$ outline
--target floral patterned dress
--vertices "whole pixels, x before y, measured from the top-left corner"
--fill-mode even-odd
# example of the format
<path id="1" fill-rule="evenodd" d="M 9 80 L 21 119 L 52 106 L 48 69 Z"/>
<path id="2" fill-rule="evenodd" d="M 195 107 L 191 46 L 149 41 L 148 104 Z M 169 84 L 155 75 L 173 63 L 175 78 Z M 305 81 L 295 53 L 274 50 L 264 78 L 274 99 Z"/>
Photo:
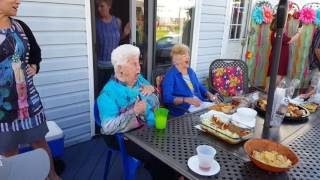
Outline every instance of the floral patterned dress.
<path id="1" fill-rule="evenodd" d="M 17 20 L 11 19 L 12 26 L 7 29 L 0 29 L 0 110 L 0 153 L 15 149 L 21 144 L 31 143 L 39 138 L 43 138 L 48 131 L 48 129 L 45 122 L 46 120 L 39 94 L 35 88 L 33 81 L 33 77 L 27 73 L 27 66 L 29 63 L 30 47 L 28 38 L 23 28 Z"/>

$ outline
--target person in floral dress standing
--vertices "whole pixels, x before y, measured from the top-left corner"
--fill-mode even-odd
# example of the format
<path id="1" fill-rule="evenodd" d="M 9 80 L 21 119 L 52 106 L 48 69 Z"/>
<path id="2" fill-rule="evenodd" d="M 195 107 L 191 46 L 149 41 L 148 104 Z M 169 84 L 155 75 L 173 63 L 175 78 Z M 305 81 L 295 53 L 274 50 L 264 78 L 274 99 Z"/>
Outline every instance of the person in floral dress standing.
<path id="1" fill-rule="evenodd" d="M 51 153 L 45 138 L 48 128 L 46 124 L 46 119 L 40 97 L 33 83 L 33 77 L 39 70 L 39 64 L 41 60 L 41 51 L 31 31 L 27 25 L 21 21 L 11 18 L 17 14 L 17 10 L 20 4 L 20 0 L 0 0 L 0 143 L 0 154 L 8 157 L 18 154 L 18 145 L 23 144 L 31 144 L 33 149 L 42 148 L 47 151 L 50 158 Z M 48 178 L 53 180 L 60 179 L 54 170 L 52 158 L 51 158 L 51 167 Z"/>

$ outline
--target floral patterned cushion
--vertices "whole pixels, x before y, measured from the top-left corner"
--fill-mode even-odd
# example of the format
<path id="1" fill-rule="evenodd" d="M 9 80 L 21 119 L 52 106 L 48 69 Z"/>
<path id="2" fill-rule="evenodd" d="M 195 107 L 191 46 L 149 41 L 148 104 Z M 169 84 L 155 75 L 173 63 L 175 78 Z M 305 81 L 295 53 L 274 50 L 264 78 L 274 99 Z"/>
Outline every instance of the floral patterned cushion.
<path id="1" fill-rule="evenodd" d="M 213 70 L 212 73 L 212 83 L 214 88 L 225 97 L 241 95 L 243 92 L 244 87 L 243 86 L 243 72 L 241 68 L 239 67 L 221 67 L 223 68 L 218 68 Z"/>

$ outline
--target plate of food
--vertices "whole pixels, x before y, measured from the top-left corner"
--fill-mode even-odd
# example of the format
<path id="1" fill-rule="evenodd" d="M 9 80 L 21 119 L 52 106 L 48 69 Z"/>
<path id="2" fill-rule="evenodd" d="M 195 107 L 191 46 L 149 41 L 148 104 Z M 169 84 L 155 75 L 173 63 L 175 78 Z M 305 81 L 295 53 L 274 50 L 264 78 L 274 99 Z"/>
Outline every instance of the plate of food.
<path id="1" fill-rule="evenodd" d="M 238 123 L 234 123 L 229 116 L 220 114 L 217 114 L 209 117 L 200 116 L 201 120 L 201 124 L 200 125 L 202 130 L 223 140 L 231 144 L 236 144 L 248 139 L 252 137 L 255 128 L 251 128 L 243 124 L 242 123 L 240 127 Z"/>
<path id="2" fill-rule="evenodd" d="M 287 113 L 285 114 L 284 121 L 287 122 L 304 122 L 308 121 L 308 117 L 310 116 L 310 113 L 307 108 L 306 108 L 301 105 L 290 103 L 289 102 Z M 267 108 L 267 100 L 265 99 L 259 99 L 255 105 L 255 108 L 259 114 L 259 115 L 264 116 L 265 116 L 266 106 Z"/>
<path id="3" fill-rule="evenodd" d="M 277 143 L 276 142 L 264 139 L 251 139 L 244 144 L 244 148 L 251 161 L 258 167 L 266 171 L 273 172 L 285 172 L 296 165 L 299 161 L 299 160 L 296 154 L 289 148 L 281 144 Z"/>
<path id="4" fill-rule="evenodd" d="M 241 103 L 240 99 L 234 99 L 229 103 L 220 103 L 212 106 L 208 108 L 208 109 L 222 112 L 226 114 L 232 114 L 236 112 L 236 110 L 240 104 Z"/>

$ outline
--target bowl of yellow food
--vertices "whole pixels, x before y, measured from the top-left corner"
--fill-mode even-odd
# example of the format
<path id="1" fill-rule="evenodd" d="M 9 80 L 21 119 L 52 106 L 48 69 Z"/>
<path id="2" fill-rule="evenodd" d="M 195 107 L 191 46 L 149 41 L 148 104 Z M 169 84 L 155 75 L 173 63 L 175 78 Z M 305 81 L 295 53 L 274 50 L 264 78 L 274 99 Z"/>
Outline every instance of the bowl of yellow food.
<path id="1" fill-rule="evenodd" d="M 299 161 L 299 160 L 296 154 L 291 150 L 287 147 L 281 144 L 277 143 L 276 142 L 264 139 L 251 139 L 244 144 L 244 148 L 251 161 L 258 167 L 266 171 L 273 172 L 285 172 L 296 165 Z"/>

